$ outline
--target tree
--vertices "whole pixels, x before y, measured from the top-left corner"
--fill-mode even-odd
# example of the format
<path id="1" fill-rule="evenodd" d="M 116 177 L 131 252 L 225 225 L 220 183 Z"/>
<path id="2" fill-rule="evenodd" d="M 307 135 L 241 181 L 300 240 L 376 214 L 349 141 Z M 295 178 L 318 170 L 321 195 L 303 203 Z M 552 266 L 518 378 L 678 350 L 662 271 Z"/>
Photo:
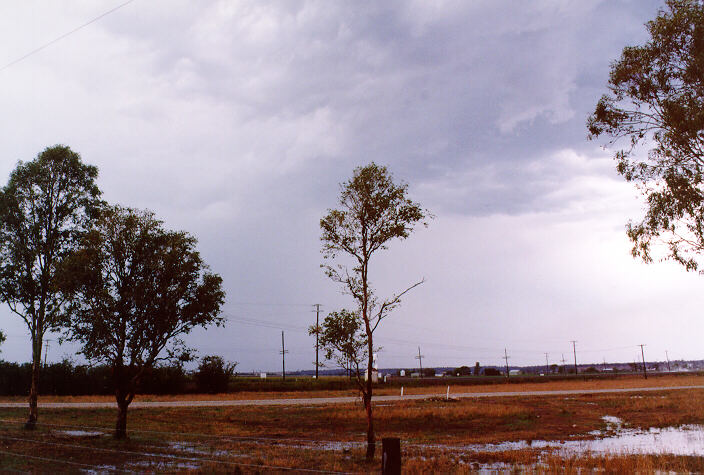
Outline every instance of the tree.
<path id="1" fill-rule="evenodd" d="M 361 393 L 367 416 L 367 458 L 372 460 L 375 450 L 375 438 L 373 425 L 372 398 L 373 333 L 379 324 L 401 301 L 401 297 L 411 289 L 421 284 L 422 280 L 385 300 L 379 299 L 374 293 L 369 278 L 369 266 L 372 256 L 379 251 L 387 249 L 389 242 L 395 239 L 406 239 L 417 224 L 429 216 L 427 212 L 407 197 L 408 184 L 395 184 L 387 168 L 372 163 L 364 167 L 356 168 L 351 179 L 341 185 L 339 209 L 331 209 L 320 222 L 322 233 L 322 253 L 328 264 L 323 264 L 327 277 L 343 285 L 343 292 L 350 294 L 356 302 L 366 336 L 367 380 Z M 341 258 L 344 254 L 352 263 L 348 266 Z"/>
<path id="2" fill-rule="evenodd" d="M 664 258 L 671 258 L 689 270 L 698 270 L 700 256 L 704 246 L 704 188 L 703 184 L 704 146 L 704 6 L 697 0 L 667 0 L 665 7 L 654 20 L 646 24 L 651 39 L 644 45 L 625 47 L 620 59 L 612 64 L 607 94 L 600 99 L 587 124 L 591 138 L 608 136 L 612 145 L 620 139 L 627 139 L 626 146 L 616 152 L 617 170 L 627 181 L 635 183 L 643 195 L 648 208 L 641 222 L 628 222 L 627 233 L 633 244 L 632 255 L 652 263 L 654 247 L 660 247 Z M 642 153 L 645 147 L 651 147 L 646 155 Z"/>
<path id="3" fill-rule="evenodd" d="M 202 358 L 195 376 L 196 383 L 198 391 L 212 394 L 219 393 L 223 393 L 227 391 L 229 382 L 238 363 L 236 362 L 233 363 L 225 362 L 222 357 L 211 355 Z"/>
<path id="4" fill-rule="evenodd" d="M 11 174 L 8 184 L 0 191 L 0 299 L 9 305 L 10 310 L 24 321 L 30 333 L 32 349 L 32 374 L 29 393 L 29 415 L 26 428 L 33 429 L 38 419 L 37 401 L 43 337 L 46 331 L 58 330 L 66 300 L 56 285 L 62 274 L 61 262 L 75 249 L 81 235 L 88 227 L 100 202 L 100 191 L 95 183 L 98 173 L 97 168 L 83 163 L 79 155 L 66 146 L 57 145 L 46 149 L 30 162 L 20 162 Z"/>
<path id="5" fill-rule="evenodd" d="M 338 312 L 331 312 L 324 320 L 317 332 L 319 336 L 319 343 L 325 352 L 323 357 L 329 361 L 334 361 L 350 375 L 354 378 L 360 390 L 364 392 L 365 386 L 360 369 L 367 357 L 368 351 L 367 338 L 364 332 L 362 320 L 359 314 L 345 309 Z M 316 326 L 311 326 L 308 334 L 316 334 Z"/>
<path id="6" fill-rule="evenodd" d="M 454 374 L 458 376 L 467 376 L 472 374 L 472 368 L 469 367 L 465 365 L 459 367 L 454 370 Z"/>
<path id="7" fill-rule="evenodd" d="M 71 296 L 69 328 L 69 339 L 80 342 L 81 352 L 88 360 L 110 365 L 118 410 L 115 438 L 126 438 L 127 408 L 135 396 L 140 378 L 159 360 L 176 357 L 184 344 L 179 338 L 198 326 L 222 325 L 223 321 L 219 314 L 224 297 L 219 276 L 210 272 L 195 249 L 196 239 L 184 232 L 167 231 L 151 212 L 115 206 L 104 210 L 94 227 L 86 236 L 81 247 L 67 262 L 72 279 L 63 285 Z"/>

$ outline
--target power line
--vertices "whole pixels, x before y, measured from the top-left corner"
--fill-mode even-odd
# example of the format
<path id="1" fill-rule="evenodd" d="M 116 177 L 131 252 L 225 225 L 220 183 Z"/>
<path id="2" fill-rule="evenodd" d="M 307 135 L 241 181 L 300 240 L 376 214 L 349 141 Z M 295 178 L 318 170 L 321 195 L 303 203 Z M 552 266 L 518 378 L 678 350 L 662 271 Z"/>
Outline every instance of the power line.
<path id="1" fill-rule="evenodd" d="M 0 67 L 0 72 L 1 72 L 48 47 L 88 26 L 93 23 L 112 13 L 133 2 L 135 0 L 127 0 L 127 1 L 100 15 L 79 26 L 68 32 L 63 34 L 40 46 L 32 50 L 20 57 Z"/>
<path id="2" fill-rule="evenodd" d="M 310 307 L 310 304 L 296 303 L 281 303 L 259 302 L 232 302 L 228 301 L 227 304 L 230 305 L 254 306 L 282 306 L 305 307 Z M 324 306 L 321 304 L 315 304 L 317 305 Z"/>

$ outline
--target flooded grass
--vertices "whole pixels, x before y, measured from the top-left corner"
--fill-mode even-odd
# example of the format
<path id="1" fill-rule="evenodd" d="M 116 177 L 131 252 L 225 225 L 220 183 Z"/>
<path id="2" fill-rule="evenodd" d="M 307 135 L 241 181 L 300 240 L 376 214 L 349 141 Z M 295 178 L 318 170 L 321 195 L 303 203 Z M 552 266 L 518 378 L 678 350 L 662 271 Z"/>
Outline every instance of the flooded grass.
<path id="1" fill-rule="evenodd" d="M 628 467 L 639 470 L 701 471 L 704 454 L 704 390 L 684 390 L 635 394 L 595 394 L 570 396 L 493 398 L 452 401 L 438 399 L 385 403 L 376 407 L 375 414 L 378 440 L 390 436 L 402 438 L 404 473 L 501 471 L 505 469 L 550 472 L 561 460 L 568 473 L 582 469 L 605 470 Z M 23 409 L 0 409 L 0 468 L 43 471 L 60 465 L 20 456 L 41 453 L 46 459 L 65 460 L 94 467 L 115 467 L 119 470 L 196 472 L 273 470 L 264 467 L 357 472 L 378 470 L 379 459 L 370 465 L 364 461 L 364 413 L 359 403 L 320 407 L 291 406 L 285 407 L 140 408 L 129 411 L 127 442 L 109 438 L 116 413 L 109 409 L 57 409 L 41 411 L 39 431 L 22 431 Z M 91 438 L 88 433 L 103 433 L 107 435 Z M 63 470 L 74 470 L 69 464 Z"/>

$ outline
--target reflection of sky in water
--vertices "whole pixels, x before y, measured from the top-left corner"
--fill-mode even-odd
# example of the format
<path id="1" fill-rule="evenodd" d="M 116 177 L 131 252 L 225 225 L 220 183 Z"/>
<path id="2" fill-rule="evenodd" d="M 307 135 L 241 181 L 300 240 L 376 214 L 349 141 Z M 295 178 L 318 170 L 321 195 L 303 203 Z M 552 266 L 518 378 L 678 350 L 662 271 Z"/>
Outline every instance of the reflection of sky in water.
<path id="1" fill-rule="evenodd" d="M 661 429 L 652 428 L 648 431 L 628 430 L 621 430 L 614 436 L 588 441 L 571 441 L 561 444 L 567 451 L 582 451 L 651 454 L 664 454 L 704 456 L 704 428 L 700 426 L 683 426 L 678 428 L 672 427 Z"/>
<path id="2" fill-rule="evenodd" d="M 433 448 L 472 452 L 498 452 L 529 449 L 547 449 L 554 448 L 566 455 L 576 453 L 590 452 L 601 453 L 645 454 L 662 454 L 704 456 L 704 426 L 694 425 L 687 425 L 679 427 L 657 428 L 652 428 L 646 431 L 633 429 L 622 429 L 623 422 L 619 418 L 605 415 L 603 419 L 607 425 L 606 432 L 596 431 L 590 433 L 600 438 L 591 440 L 549 441 L 541 440 L 523 441 L 509 441 L 497 444 L 472 444 L 461 446 L 451 446 L 433 445 Z M 428 445 L 417 445 L 417 447 L 431 447 Z"/>

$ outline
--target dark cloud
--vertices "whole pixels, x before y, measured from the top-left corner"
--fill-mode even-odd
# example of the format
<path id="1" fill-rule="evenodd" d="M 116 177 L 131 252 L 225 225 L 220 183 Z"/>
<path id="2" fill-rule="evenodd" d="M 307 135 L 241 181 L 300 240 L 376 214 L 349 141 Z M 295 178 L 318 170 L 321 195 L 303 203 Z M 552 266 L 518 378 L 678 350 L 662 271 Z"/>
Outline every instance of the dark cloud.
<path id="1" fill-rule="evenodd" d="M 575 303 L 582 307 L 577 318 L 601 311 L 601 323 L 611 321 L 624 305 L 625 288 L 616 293 L 603 289 L 638 273 L 633 294 L 662 282 L 654 266 L 645 271 L 630 261 L 621 226 L 638 208 L 631 189 L 617 179 L 607 154 L 586 140 L 585 119 L 604 90 L 610 65 L 624 46 L 646 40 L 643 23 L 654 16 L 660 1 L 419 1 L 359 2 L 297 1 L 134 2 L 0 74 L 0 126 L 5 133 L 0 149 L 0 170 L 6 177 L 18 159 L 29 160 L 50 143 L 67 143 L 101 169 L 100 183 L 108 200 L 153 210 L 171 226 L 197 235 L 203 255 L 224 278 L 228 294 L 227 315 L 276 322 L 290 331 L 291 367 L 309 367 L 312 355 L 305 327 L 312 322 L 311 308 L 299 305 L 321 302 L 327 311 L 350 303 L 320 272 L 318 219 L 337 202 L 338 186 L 358 166 L 373 161 L 388 165 L 397 178 L 409 182 L 412 195 L 437 216 L 431 227 L 392 249 L 375 267 L 377 285 L 389 292 L 424 274 L 429 282 L 409 297 L 385 335 L 422 343 L 427 314 L 441 313 L 444 322 L 426 333 L 441 341 L 448 338 L 478 346 L 485 340 L 498 347 L 527 338 L 569 340 L 576 326 L 598 342 L 597 330 L 563 317 Z M 32 1 L 3 4 L 0 11 L 0 61 L 9 61 L 103 12 L 94 2 L 48 5 Z M 191 339 L 204 353 L 221 353 L 248 369 L 277 369 L 280 333 L 270 326 L 251 326 L 234 320 L 223 331 L 199 333 Z M 4 357 L 21 360 L 27 351 L 14 336 L 4 346 Z M 409 348 L 389 343 L 387 360 L 400 364 Z M 21 324 L 0 312 L 0 325 L 21 334 Z M 649 315 L 665 307 L 661 300 L 635 305 Z M 695 284 L 667 275 L 671 286 Z M 539 324 L 520 316 L 521 312 L 539 317 Z M 251 302 L 287 304 L 282 306 L 251 306 Z"/>

